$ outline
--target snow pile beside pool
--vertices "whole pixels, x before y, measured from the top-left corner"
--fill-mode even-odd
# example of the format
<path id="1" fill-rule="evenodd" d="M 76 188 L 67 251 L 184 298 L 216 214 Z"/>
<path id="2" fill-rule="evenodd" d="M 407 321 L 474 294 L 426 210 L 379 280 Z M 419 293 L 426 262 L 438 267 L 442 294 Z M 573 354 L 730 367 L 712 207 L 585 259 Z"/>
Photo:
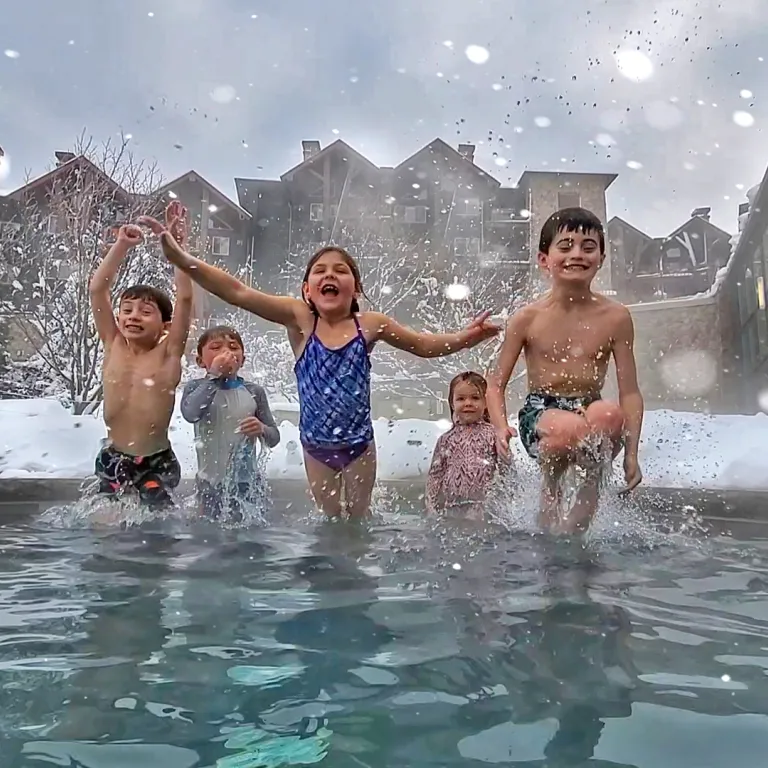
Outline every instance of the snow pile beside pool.
<path id="1" fill-rule="evenodd" d="M 651 411 L 646 416 L 640 457 L 646 484 L 652 487 L 768 490 L 768 416 L 709 416 L 698 413 Z M 94 458 L 105 435 L 103 423 L 96 416 L 73 416 L 54 400 L 0 400 L 0 478 L 83 478 L 92 474 Z M 418 480 L 426 474 L 436 440 L 447 427 L 447 423 L 413 419 L 390 421 L 381 419 L 374 424 L 379 461 L 379 477 L 384 480 Z M 297 426 L 284 420 L 280 427 L 282 441 L 270 456 L 268 471 L 270 477 L 303 480 L 304 471 Z M 195 469 L 193 429 L 175 412 L 170 435 L 185 476 L 193 477 Z M 518 462 L 530 462 L 514 440 Z M 272 404 L 277 412 L 282 408 L 276 403 Z"/>

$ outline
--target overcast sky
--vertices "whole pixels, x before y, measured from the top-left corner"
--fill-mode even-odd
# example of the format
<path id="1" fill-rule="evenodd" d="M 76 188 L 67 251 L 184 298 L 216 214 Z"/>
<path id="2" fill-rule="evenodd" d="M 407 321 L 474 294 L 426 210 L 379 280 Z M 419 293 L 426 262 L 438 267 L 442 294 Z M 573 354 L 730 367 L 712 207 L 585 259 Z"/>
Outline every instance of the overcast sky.
<path id="1" fill-rule="evenodd" d="M 434 137 L 478 144 L 477 163 L 505 183 L 514 183 L 523 170 L 566 169 L 620 174 L 608 193 L 609 215 L 621 215 L 653 236 L 666 234 L 685 220 L 693 207 L 713 206 L 713 222 L 733 232 L 737 207 L 747 189 L 759 181 L 768 162 L 764 95 L 768 60 L 768 3 L 763 0 L 661 0 L 652 4 L 628 0 L 539 0 L 281 0 L 3 0 L 0 27 L 0 117 L 0 143 L 11 165 L 0 186 L 7 191 L 23 183 L 26 173 L 48 170 L 54 150 L 68 148 L 83 128 L 99 140 L 130 132 L 136 154 L 158 160 L 167 179 L 193 167 L 234 198 L 234 176 L 275 178 L 301 159 L 300 140 L 317 138 L 325 145 L 339 136 L 379 165 L 394 165 Z"/>

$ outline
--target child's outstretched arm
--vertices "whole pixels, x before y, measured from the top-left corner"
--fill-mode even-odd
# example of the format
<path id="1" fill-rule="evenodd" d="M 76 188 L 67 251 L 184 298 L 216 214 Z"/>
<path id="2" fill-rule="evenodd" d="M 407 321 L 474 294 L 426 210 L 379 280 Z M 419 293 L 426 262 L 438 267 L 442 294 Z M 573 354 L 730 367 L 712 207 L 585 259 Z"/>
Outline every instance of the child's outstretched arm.
<path id="1" fill-rule="evenodd" d="M 489 415 L 497 436 L 497 453 L 502 460 L 509 461 L 509 439 L 514 435 L 514 431 L 509 425 L 505 398 L 507 385 L 522 352 L 531 314 L 524 308 L 512 316 L 508 322 L 503 343 L 499 355 L 488 376 L 488 384 L 486 397 Z"/>
<path id="2" fill-rule="evenodd" d="M 143 238 L 141 230 L 133 225 L 127 225 L 120 228 L 117 240 L 110 248 L 92 276 L 89 284 L 90 300 L 91 307 L 97 332 L 102 342 L 109 346 L 119 331 L 115 320 L 111 297 L 111 289 L 120 266 L 131 248 L 141 243 Z"/>
<path id="3" fill-rule="evenodd" d="M 616 369 L 620 405 L 624 414 L 625 426 L 624 466 L 627 492 L 633 489 L 643 480 L 638 461 L 638 453 L 644 413 L 644 402 L 639 389 L 634 351 L 634 326 L 630 312 L 624 307 L 620 307 L 621 315 L 615 337 L 613 350 Z"/>
<path id="4" fill-rule="evenodd" d="M 176 267 L 184 272 L 201 287 L 230 304 L 244 309 L 269 321 L 288 327 L 296 327 L 300 325 L 298 318 L 309 311 L 304 303 L 291 297 L 267 294 L 247 286 L 236 278 L 224 271 L 192 256 L 183 250 L 170 235 L 161 234 L 161 243 L 165 257 Z"/>
<path id="5" fill-rule="evenodd" d="M 365 314 L 364 321 L 371 334 L 371 343 L 380 340 L 394 347 L 423 358 L 433 358 L 445 356 L 470 348 L 498 334 L 499 328 L 488 321 L 491 312 L 484 312 L 476 318 L 463 330 L 455 333 L 437 334 L 425 332 L 418 332 L 404 326 L 382 313 L 371 312 Z"/>

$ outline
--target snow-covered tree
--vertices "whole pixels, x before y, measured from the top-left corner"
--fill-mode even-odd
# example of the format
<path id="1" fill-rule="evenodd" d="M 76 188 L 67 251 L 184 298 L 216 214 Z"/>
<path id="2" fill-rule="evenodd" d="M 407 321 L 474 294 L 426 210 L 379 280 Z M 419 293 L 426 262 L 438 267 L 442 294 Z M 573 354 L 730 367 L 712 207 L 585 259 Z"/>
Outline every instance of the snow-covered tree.
<path id="1" fill-rule="evenodd" d="M 60 384 L 59 396 L 78 413 L 91 411 L 100 403 L 102 395 L 101 376 L 102 351 L 92 318 L 88 286 L 91 274 L 114 238 L 120 225 L 144 214 L 157 215 L 161 202 L 155 192 L 161 181 L 156 166 L 136 159 L 128 148 L 127 139 L 97 145 L 93 140 L 81 135 L 73 152 L 61 158 L 57 171 L 23 188 L 18 195 L 14 237 L 2 250 L 2 271 L 10 277 L 11 295 L 3 298 L 12 303 L 11 324 L 35 352 L 31 364 L 50 385 Z M 172 291 L 172 271 L 150 243 L 135 249 L 122 268 L 113 290 L 116 297 L 128 284 L 147 283 Z"/>
<path id="2" fill-rule="evenodd" d="M 382 312 L 414 328 L 439 333 L 457 331 L 485 310 L 501 319 L 530 298 L 531 283 L 527 267 L 499 263 L 492 254 L 462 258 L 435 251 L 428 242 L 408 243 L 347 227 L 340 227 L 335 243 L 349 252 L 358 263 L 364 295 L 362 307 Z M 397 382 L 408 382 L 412 390 L 429 396 L 444 397 L 446 380 L 459 370 L 471 369 L 484 373 L 498 350 L 501 338 L 461 353 L 460 358 L 451 357 L 419 361 L 382 343 L 374 358 L 374 388 L 388 390 Z M 307 262 L 313 253 L 305 246 L 288 256 L 283 269 L 287 284 L 296 286 L 297 296 Z"/>

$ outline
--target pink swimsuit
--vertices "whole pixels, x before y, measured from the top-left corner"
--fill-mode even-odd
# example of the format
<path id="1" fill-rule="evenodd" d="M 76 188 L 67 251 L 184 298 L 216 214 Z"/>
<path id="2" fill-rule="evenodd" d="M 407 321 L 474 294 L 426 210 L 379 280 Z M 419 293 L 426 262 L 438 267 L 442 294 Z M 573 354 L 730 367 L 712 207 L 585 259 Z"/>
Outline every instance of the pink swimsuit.
<path id="1" fill-rule="evenodd" d="M 484 501 L 497 468 L 497 459 L 494 427 L 486 421 L 469 425 L 455 425 L 438 439 L 428 475 L 425 504 L 429 514 L 440 508 L 460 506 Z"/>

